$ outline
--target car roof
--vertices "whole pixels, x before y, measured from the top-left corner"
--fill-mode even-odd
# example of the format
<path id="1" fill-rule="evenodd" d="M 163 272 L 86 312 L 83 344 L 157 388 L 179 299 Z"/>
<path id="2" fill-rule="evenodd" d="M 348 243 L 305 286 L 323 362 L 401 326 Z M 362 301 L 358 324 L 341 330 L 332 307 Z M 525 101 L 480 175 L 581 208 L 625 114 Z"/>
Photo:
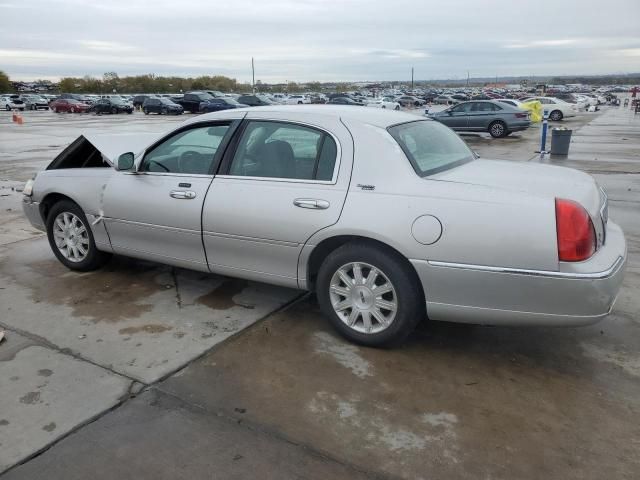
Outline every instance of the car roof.
<path id="1" fill-rule="evenodd" d="M 393 125 L 415 121 L 426 120 L 426 118 L 402 112 L 362 107 L 344 106 L 326 104 L 324 105 L 274 105 L 244 108 L 243 113 L 252 111 L 271 114 L 277 119 L 296 121 L 297 114 L 312 115 L 320 117 L 327 117 L 338 118 L 382 128 L 386 128 Z M 188 123 L 224 119 L 229 112 L 222 111 L 201 115 Z"/>

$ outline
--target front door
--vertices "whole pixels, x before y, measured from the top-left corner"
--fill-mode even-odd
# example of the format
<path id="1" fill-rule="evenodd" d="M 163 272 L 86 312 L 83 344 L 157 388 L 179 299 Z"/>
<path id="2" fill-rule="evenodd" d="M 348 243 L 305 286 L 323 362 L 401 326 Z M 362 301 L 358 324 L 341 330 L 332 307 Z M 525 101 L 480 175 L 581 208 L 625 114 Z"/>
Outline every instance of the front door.
<path id="1" fill-rule="evenodd" d="M 466 130 L 467 124 L 468 113 L 471 103 L 463 103 L 450 108 L 448 112 L 439 117 L 440 121 L 451 128 L 457 130 Z"/>
<path id="2" fill-rule="evenodd" d="M 208 270 L 201 234 L 201 215 L 203 203 L 212 180 L 215 165 L 219 158 L 219 152 L 230 134 L 231 122 L 190 126 L 175 132 L 146 151 L 135 172 L 117 172 L 109 181 L 104 192 L 103 209 L 106 224 L 114 252 L 204 271 Z"/>
<path id="3" fill-rule="evenodd" d="M 236 146 L 226 154 L 220 173 L 214 178 L 203 208 L 203 238 L 211 271 L 236 276 L 296 287 L 298 258 L 303 245 L 315 232 L 337 222 L 345 199 L 348 186 L 352 152 L 346 127 L 337 122 L 332 131 L 342 136 L 342 140 L 322 129 L 296 123 L 254 119 L 246 120 L 238 137 Z"/>

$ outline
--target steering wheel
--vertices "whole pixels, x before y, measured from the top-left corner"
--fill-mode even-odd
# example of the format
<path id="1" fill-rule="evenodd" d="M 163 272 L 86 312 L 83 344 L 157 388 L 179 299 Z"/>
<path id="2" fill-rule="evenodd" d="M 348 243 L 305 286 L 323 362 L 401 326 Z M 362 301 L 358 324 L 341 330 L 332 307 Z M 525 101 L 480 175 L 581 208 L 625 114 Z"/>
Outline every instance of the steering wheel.
<path id="1" fill-rule="evenodd" d="M 186 151 L 178 157 L 178 168 L 180 173 L 207 173 L 198 171 L 202 168 L 202 157 L 200 152 L 194 151 Z"/>

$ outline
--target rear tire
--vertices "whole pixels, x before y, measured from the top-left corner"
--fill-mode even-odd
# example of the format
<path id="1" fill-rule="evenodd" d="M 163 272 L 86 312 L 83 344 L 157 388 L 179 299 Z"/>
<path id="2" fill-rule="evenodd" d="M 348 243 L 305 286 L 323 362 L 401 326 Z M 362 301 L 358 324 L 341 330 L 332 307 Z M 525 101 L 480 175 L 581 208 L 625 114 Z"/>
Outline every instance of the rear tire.
<path id="1" fill-rule="evenodd" d="M 335 329 L 350 341 L 367 346 L 380 347 L 388 347 L 400 344 L 412 332 L 419 321 L 426 317 L 422 291 L 419 281 L 407 261 L 392 251 L 363 242 L 354 242 L 346 244 L 330 253 L 322 264 L 318 273 L 316 291 L 319 304 L 323 312 Z"/>
<path id="2" fill-rule="evenodd" d="M 111 254 L 97 250 L 89 223 L 82 209 L 74 202 L 67 200 L 63 200 L 53 205 L 48 215 L 46 225 L 47 235 L 51 249 L 60 262 L 71 270 L 82 271 L 91 271 L 100 267 L 110 258 Z"/>
<path id="3" fill-rule="evenodd" d="M 551 112 L 549 116 L 550 120 L 555 121 L 559 121 L 563 119 L 563 114 L 562 112 L 558 110 L 555 110 Z"/>
<path id="4" fill-rule="evenodd" d="M 488 130 L 491 136 L 495 138 L 500 138 L 505 136 L 507 131 L 506 126 L 504 122 L 498 120 L 491 123 L 489 126 Z"/>

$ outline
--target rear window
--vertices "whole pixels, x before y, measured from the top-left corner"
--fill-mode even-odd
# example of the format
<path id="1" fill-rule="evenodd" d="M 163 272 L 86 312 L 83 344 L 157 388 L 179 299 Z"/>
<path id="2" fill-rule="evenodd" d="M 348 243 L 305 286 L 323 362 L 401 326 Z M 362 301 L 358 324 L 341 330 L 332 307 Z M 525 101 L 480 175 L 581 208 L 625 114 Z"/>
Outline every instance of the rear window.
<path id="1" fill-rule="evenodd" d="M 472 152 L 463 140 L 449 128 L 435 121 L 425 120 L 396 125 L 388 128 L 389 132 L 398 143 L 406 155 L 418 175 L 423 177 L 447 170 L 471 161 L 475 158 Z"/>

